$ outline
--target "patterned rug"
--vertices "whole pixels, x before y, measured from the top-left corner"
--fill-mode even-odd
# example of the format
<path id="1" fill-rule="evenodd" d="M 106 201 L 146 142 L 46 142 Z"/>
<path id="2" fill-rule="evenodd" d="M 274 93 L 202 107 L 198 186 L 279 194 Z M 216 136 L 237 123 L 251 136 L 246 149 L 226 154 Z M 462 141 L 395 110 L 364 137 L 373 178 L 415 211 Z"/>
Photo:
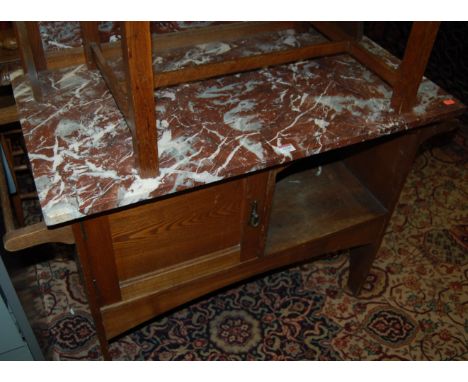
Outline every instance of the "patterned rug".
<path id="1" fill-rule="evenodd" d="M 112 342 L 110 349 L 115 360 L 468 360 L 468 195 L 467 148 L 468 125 L 436 145 L 429 146 L 418 156 L 404 189 L 367 282 L 359 298 L 353 297 L 347 289 L 348 257 L 346 252 L 329 255 L 320 260 L 272 273 L 209 296 L 164 315 Z M 93 322 L 73 258 L 74 247 L 49 246 L 40 248 L 45 260 L 22 268 L 14 277 L 23 298 L 35 311 L 32 322 L 47 358 L 55 360 L 93 360 L 101 358 Z"/>

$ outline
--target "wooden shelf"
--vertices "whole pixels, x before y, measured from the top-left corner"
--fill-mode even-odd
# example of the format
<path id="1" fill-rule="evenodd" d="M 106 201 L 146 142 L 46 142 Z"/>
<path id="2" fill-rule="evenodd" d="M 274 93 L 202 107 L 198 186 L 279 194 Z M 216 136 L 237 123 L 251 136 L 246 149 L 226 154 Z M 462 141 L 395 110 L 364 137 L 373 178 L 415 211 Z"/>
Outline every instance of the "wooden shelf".
<path id="1" fill-rule="evenodd" d="M 317 241 L 348 230 L 364 223 L 368 223 L 385 215 L 387 211 L 378 201 L 341 162 L 335 162 L 330 164 L 293 173 L 278 181 L 276 185 L 266 247 L 266 254 L 269 255 L 311 244 Z"/>

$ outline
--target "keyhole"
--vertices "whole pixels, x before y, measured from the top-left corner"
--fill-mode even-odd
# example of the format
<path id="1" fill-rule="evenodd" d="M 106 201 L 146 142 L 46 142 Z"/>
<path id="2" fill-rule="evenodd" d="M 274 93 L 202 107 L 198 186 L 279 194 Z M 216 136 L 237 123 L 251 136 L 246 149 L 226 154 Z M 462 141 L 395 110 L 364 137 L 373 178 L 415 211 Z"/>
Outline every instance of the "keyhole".
<path id="1" fill-rule="evenodd" d="M 257 211 L 257 201 L 253 201 L 251 204 L 251 211 L 250 215 L 249 224 L 250 226 L 255 228 L 259 226 L 260 221 L 260 217 Z"/>

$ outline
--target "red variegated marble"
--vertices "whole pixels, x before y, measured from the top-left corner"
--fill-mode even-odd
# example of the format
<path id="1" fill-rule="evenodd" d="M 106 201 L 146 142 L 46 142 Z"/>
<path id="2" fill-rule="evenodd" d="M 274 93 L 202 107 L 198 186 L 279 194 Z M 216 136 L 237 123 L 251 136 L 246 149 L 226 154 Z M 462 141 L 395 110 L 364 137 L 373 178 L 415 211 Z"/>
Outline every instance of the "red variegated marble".
<path id="1" fill-rule="evenodd" d="M 130 132 L 99 72 L 80 66 L 41 74 L 45 103 L 34 102 L 28 79 L 20 71 L 13 74 L 13 87 L 30 160 L 46 225 L 54 225 L 116 208 L 226 179 L 315 154 L 420 126 L 458 114 L 464 107 L 459 101 L 447 106 L 442 101 L 451 97 L 431 81 L 424 79 L 420 87 L 418 103 L 412 112 L 400 116 L 390 108 L 391 88 L 371 72 L 347 55 L 338 55 L 162 89 L 155 92 L 158 138 L 160 176 L 149 179 L 140 178 L 134 164 Z M 364 44 L 374 44 L 367 39 Z M 231 49 L 228 43 L 223 49 Z"/>

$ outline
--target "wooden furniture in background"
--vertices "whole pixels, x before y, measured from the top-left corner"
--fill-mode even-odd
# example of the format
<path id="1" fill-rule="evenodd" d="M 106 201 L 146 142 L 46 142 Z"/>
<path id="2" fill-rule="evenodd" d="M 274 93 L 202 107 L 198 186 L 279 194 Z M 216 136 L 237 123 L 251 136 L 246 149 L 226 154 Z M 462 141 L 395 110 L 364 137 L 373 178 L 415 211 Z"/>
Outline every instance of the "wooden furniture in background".
<path id="1" fill-rule="evenodd" d="M 22 141 L 22 134 L 19 124 L 15 126 L 19 119 L 16 105 L 13 96 L 0 96 L 0 144 L 6 159 L 7 170 L 10 174 L 16 190 L 13 194 L 9 194 L 9 188 L 6 182 L 6 173 L 1 159 L 0 162 L 0 196 L 2 213 L 6 232 L 3 238 L 4 247 L 9 251 L 16 251 L 36 245 L 49 242 L 61 242 L 69 244 L 73 244 L 74 240 L 70 226 L 53 229 L 48 229 L 44 222 L 36 223 L 25 227 L 23 207 L 23 201 L 37 198 L 36 192 L 21 192 L 17 178 L 17 174 L 21 172 L 30 171 L 26 160 L 19 164 L 16 158 L 26 156 L 26 150 L 23 145 L 19 145 L 13 146 L 12 142 L 15 137 L 17 141 Z"/>
<path id="2" fill-rule="evenodd" d="M 18 45 L 17 39 L 14 32 L 13 27 L 5 29 L 0 29 L 0 65 L 16 62 L 19 60 Z"/>
<path id="3" fill-rule="evenodd" d="M 32 225 L 22 226 L 24 224 L 22 208 L 21 204 L 22 200 L 34 197 L 34 195 L 27 195 L 19 194 L 15 195 L 11 198 L 8 191 L 8 186 L 6 182 L 6 175 L 2 164 L 0 161 L 0 197 L 2 213 L 6 232 L 3 238 L 3 244 L 5 249 L 9 251 L 16 251 L 37 245 L 50 242 L 59 242 L 67 244 L 72 244 L 75 242 L 71 228 L 67 226 L 50 229 L 46 226 L 44 222 L 40 222 Z M 15 213 L 13 215 L 12 204 L 13 204 Z M 14 169 L 9 170 L 14 173 Z"/>

